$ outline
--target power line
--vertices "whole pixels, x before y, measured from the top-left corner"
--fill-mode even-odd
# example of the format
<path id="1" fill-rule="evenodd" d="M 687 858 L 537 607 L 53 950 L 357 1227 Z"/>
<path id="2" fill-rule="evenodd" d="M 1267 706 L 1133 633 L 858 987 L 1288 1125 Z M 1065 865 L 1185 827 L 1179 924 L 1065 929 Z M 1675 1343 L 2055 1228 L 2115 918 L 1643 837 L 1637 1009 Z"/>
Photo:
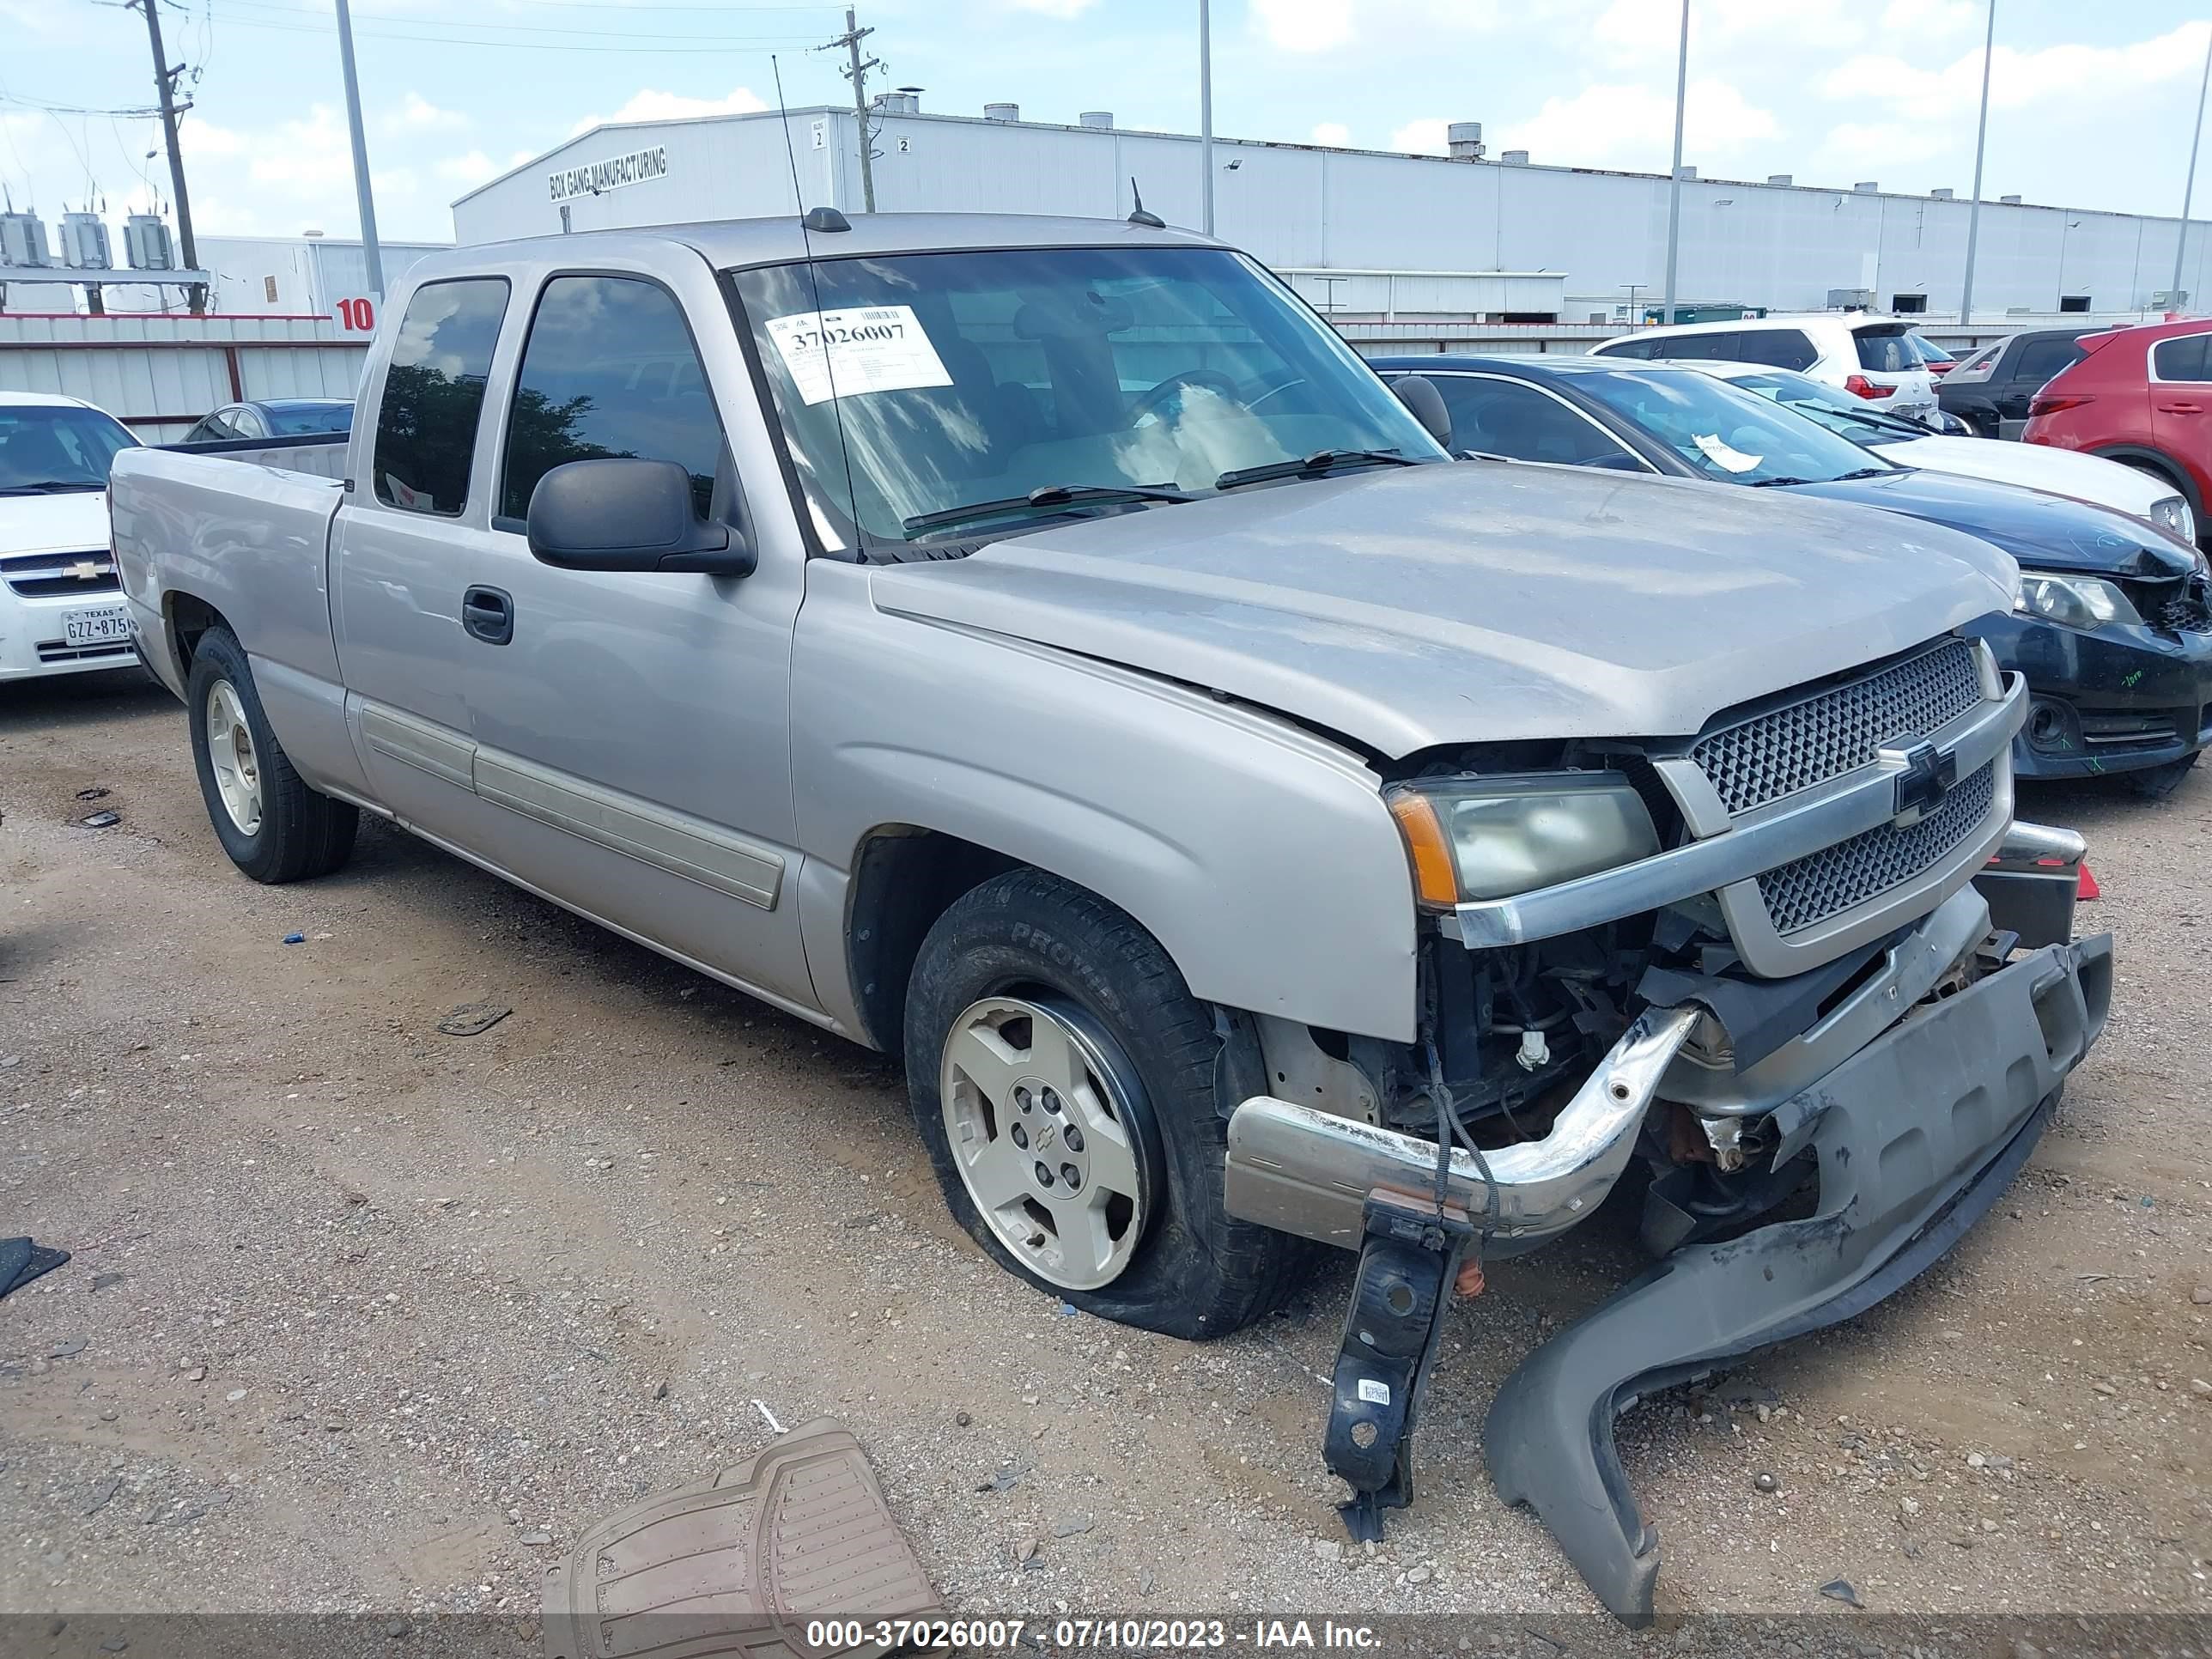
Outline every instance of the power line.
<path id="1" fill-rule="evenodd" d="M 629 46 L 554 43 L 495 39 L 488 40 L 366 29 L 355 31 L 362 38 L 418 42 L 448 46 L 477 46 L 495 49 L 592 53 L 597 55 L 677 55 L 702 52 L 725 55 L 766 56 L 770 47 L 785 38 L 728 40 L 714 37 L 678 37 L 684 44 L 659 46 Z M 231 17 L 231 27 L 307 35 L 328 40 L 332 31 L 278 22 Z M 787 37 L 795 41 L 805 37 Z"/>
<path id="2" fill-rule="evenodd" d="M 448 21 L 415 15 L 362 10 L 354 15 L 360 18 L 443 31 L 461 29 L 496 37 L 514 33 L 575 36 L 595 41 L 608 40 L 611 31 L 603 27 L 572 27 L 541 25 L 515 25 L 470 21 Z M 628 40 L 661 40 L 712 45 L 727 40 L 769 41 L 778 44 L 805 39 L 801 35 L 743 36 L 708 35 L 691 33 L 642 32 L 622 30 L 617 38 Z M 225 7 L 241 6 L 256 11 L 313 22 L 326 15 L 318 9 L 275 3 L 270 0 L 224 0 Z M 230 21 L 251 27 L 262 20 L 234 18 Z"/>

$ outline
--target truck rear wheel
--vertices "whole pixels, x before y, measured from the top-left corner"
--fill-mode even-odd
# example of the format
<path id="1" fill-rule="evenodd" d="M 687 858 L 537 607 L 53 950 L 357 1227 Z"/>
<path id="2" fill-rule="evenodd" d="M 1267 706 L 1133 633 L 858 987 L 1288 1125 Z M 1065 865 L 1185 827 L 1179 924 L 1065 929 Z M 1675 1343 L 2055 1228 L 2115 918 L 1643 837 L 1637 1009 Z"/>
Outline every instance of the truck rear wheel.
<path id="1" fill-rule="evenodd" d="M 1262 1316 L 1282 1299 L 1313 1258 L 1305 1242 L 1229 1217 L 1221 1200 L 1226 1122 L 1216 1097 L 1214 1027 L 1161 945 L 1125 914 L 1093 895 L 1042 872 L 1018 869 L 986 882 L 951 905 L 925 939 L 908 989 L 905 1050 L 913 1110 L 952 1213 L 995 1260 L 1036 1285 L 1099 1316 L 1193 1340 L 1227 1334 Z"/>
<path id="2" fill-rule="evenodd" d="M 268 725 L 244 650 L 228 629 L 217 626 L 200 636 L 187 678 L 185 702 L 198 775 L 210 821 L 228 855 L 242 872 L 257 881 L 273 884 L 325 875 L 342 866 L 350 855 L 358 823 L 358 809 L 316 792 L 300 779 Z"/>

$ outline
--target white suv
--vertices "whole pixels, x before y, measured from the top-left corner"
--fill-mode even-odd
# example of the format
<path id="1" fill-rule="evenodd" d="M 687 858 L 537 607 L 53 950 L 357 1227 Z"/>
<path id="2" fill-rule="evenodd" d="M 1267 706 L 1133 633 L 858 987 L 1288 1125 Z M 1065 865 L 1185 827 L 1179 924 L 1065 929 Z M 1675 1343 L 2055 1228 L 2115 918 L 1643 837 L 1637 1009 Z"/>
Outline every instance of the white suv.
<path id="1" fill-rule="evenodd" d="M 1648 328 L 1594 346 L 1592 355 L 1638 358 L 1741 362 L 1794 370 L 1876 403 L 1884 411 L 1930 424 L 1939 410 L 1934 378 L 1926 367 L 1910 324 L 1897 318 L 1853 313 L 1776 316 Z"/>
<path id="2" fill-rule="evenodd" d="M 129 665 L 137 659 L 111 548 L 106 498 L 110 464 L 115 453 L 138 442 L 118 422 L 90 404 L 64 396 L 0 391 L 0 681 Z"/>

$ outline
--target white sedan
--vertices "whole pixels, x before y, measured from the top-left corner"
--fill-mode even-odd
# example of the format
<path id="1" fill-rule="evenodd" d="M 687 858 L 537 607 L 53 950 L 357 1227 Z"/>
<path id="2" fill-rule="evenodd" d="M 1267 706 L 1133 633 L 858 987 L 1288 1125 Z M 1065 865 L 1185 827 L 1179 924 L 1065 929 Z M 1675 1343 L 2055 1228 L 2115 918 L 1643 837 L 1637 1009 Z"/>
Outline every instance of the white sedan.
<path id="1" fill-rule="evenodd" d="M 109 467 L 115 453 L 138 442 L 120 423 L 93 405 L 64 396 L 0 391 L 0 682 L 128 665 L 137 660 L 111 548 L 106 500 Z"/>
<path id="2" fill-rule="evenodd" d="M 1707 361 L 1669 364 L 1698 368 L 1777 401 L 1898 465 L 2017 484 L 2102 505 L 2149 520 L 2193 547 L 2197 534 L 2191 508 L 2168 482 L 2120 463 L 2074 451 L 1978 438 L 1934 435 L 1918 424 L 1887 415 L 1850 394 L 1792 371 L 1750 363 Z"/>

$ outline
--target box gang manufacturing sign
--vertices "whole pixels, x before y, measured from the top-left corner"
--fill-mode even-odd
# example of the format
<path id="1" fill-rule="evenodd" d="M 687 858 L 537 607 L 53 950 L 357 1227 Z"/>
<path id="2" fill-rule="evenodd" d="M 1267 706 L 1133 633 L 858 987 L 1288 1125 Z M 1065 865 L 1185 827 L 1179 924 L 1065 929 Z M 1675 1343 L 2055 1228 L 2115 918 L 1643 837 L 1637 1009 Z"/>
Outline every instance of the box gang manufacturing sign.
<path id="1" fill-rule="evenodd" d="M 549 177 L 550 199 L 556 204 L 581 195 L 591 195 L 666 176 L 669 171 L 665 146 L 656 147 L 553 173 Z"/>

